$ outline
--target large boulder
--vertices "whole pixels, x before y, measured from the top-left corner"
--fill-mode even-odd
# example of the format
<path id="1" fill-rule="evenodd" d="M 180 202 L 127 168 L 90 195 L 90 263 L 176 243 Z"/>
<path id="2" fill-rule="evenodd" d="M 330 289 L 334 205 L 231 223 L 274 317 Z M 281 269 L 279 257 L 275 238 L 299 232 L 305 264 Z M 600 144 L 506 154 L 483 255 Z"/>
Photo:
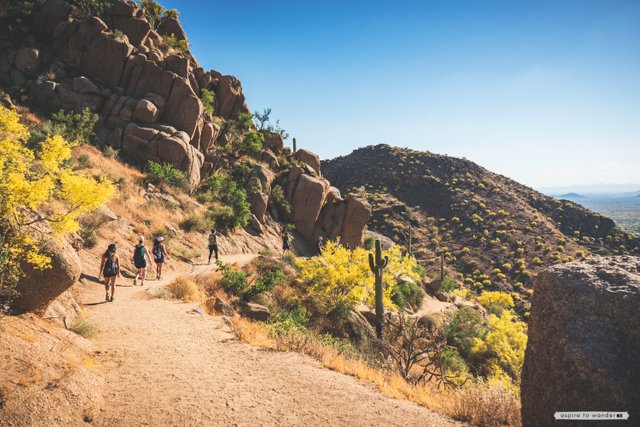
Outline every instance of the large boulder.
<path id="1" fill-rule="evenodd" d="M 16 312 L 21 313 L 31 311 L 44 310 L 48 304 L 69 288 L 80 278 L 81 270 L 81 264 L 77 254 L 70 244 L 63 240 L 56 240 L 46 237 L 39 242 L 39 247 L 43 253 L 51 258 L 50 268 L 42 270 L 36 269 L 29 264 L 23 266 L 24 275 L 19 281 L 16 289 L 19 295 L 12 305 Z"/>
<path id="2" fill-rule="evenodd" d="M 329 189 L 328 181 L 305 174 L 300 176 L 292 199 L 292 219 L 298 232 L 308 240 L 312 240 L 315 225 L 324 204 L 325 199 Z"/>
<path id="3" fill-rule="evenodd" d="M 37 70 L 40 64 L 40 52 L 38 49 L 23 47 L 18 50 L 16 54 L 15 59 L 14 65 L 18 70 L 26 75 L 33 76 Z"/>
<path id="4" fill-rule="evenodd" d="M 215 91 L 216 97 L 216 114 L 226 119 L 235 119 L 241 112 L 250 112 L 246 103 L 241 84 L 239 80 L 233 76 L 224 76 L 214 71 L 210 71 L 211 75 L 213 76 L 212 85 Z"/>
<path id="5" fill-rule="evenodd" d="M 637 359 L 640 351 L 640 257 L 598 257 L 591 260 L 555 266 L 541 272 L 535 280 L 529 329 L 529 336 L 522 376 L 521 397 L 523 426 L 544 426 L 553 424 L 555 411 L 628 411 L 634 418 L 640 413 L 640 364 Z"/>
<path id="6" fill-rule="evenodd" d="M 316 174 L 320 175 L 320 159 L 318 155 L 308 150 L 304 149 L 299 149 L 294 155 L 295 159 L 296 159 L 307 165 L 313 169 Z"/>
<path id="7" fill-rule="evenodd" d="M 268 196 L 261 192 L 252 192 L 250 196 L 250 200 L 251 212 L 257 219 L 261 223 L 265 223 L 265 214 L 267 209 L 268 203 Z"/>
<path id="8" fill-rule="evenodd" d="M 246 302 L 241 302 L 239 308 L 241 315 L 248 318 L 252 320 L 265 322 L 268 321 L 271 315 L 270 310 L 266 307 L 258 304 Z"/>
<path id="9" fill-rule="evenodd" d="M 371 206 L 364 200 L 359 198 L 353 194 L 349 194 L 345 197 L 346 209 L 346 213 L 342 227 L 341 237 L 341 241 L 353 248 L 358 246 L 362 243 L 365 227 L 371 215 Z"/>

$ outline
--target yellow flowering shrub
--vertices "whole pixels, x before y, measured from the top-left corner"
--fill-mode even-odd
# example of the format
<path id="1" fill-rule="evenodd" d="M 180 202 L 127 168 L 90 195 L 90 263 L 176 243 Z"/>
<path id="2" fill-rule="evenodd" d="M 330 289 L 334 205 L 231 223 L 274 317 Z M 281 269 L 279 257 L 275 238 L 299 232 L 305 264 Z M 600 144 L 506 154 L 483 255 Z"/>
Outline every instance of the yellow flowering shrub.
<path id="1" fill-rule="evenodd" d="M 484 291 L 477 299 L 478 303 L 479 303 L 483 306 L 491 313 L 499 316 L 505 310 L 511 309 L 514 305 L 514 301 L 511 295 L 503 292 L 495 291 Z"/>
<path id="2" fill-rule="evenodd" d="M 527 341 L 527 327 L 525 323 L 518 320 L 515 314 L 509 310 L 503 310 L 499 316 L 491 314 L 488 321 L 489 331 L 484 338 L 475 338 L 471 351 L 474 358 L 482 360 L 485 375 L 499 381 L 519 383 Z"/>
<path id="3" fill-rule="evenodd" d="M 49 224 L 56 235 L 60 236 L 76 231 L 79 227 L 77 219 L 81 213 L 93 210 L 102 205 L 113 195 L 115 188 L 112 183 L 104 179 L 96 180 L 73 170 L 69 165 L 73 145 L 58 135 L 48 137 L 34 148 L 27 145 L 30 130 L 21 123 L 18 113 L 13 110 L 0 106 L 0 300 L 19 275 L 19 262 L 27 262 L 38 268 L 47 268 L 50 260 L 38 250 L 36 239 L 26 232 L 28 227 L 39 222 L 45 222 Z"/>
<path id="4" fill-rule="evenodd" d="M 368 263 L 368 251 L 362 248 L 350 250 L 336 242 L 328 241 L 325 246 L 321 255 L 307 259 L 299 258 L 296 263 L 300 269 L 299 279 L 307 294 L 314 300 L 315 310 L 323 314 L 327 314 L 337 307 L 353 308 L 362 303 L 370 307 L 375 307 L 375 280 Z M 414 272 L 415 260 L 410 257 L 403 257 L 399 248 L 395 247 L 382 253 L 389 257 L 389 262 L 384 271 L 384 305 L 391 309 L 397 309 L 390 298 L 397 283 L 397 278 L 401 276 L 408 276 L 417 282 L 420 278 L 418 274 Z"/>

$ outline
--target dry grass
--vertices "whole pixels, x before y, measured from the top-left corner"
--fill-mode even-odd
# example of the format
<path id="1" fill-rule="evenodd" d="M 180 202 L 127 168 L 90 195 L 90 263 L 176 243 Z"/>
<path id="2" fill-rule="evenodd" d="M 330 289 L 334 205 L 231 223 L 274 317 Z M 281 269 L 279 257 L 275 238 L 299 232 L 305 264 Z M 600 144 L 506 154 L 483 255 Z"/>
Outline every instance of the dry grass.
<path id="1" fill-rule="evenodd" d="M 172 282 L 165 287 L 173 298 L 181 300 L 185 302 L 197 302 L 201 303 L 205 299 L 197 284 L 192 277 L 184 275 L 179 276 Z"/>
<path id="2" fill-rule="evenodd" d="M 364 382 L 373 383 L 383 395 L 397 399 L 408 400 L 455 419 L 469 422 L 474 425 L 489 426 L 507 425 L 512 426 L 520 426 L 520 407 L 518 394 L 501 384 L 489 385 L 481 382 L 468 385 L 456 390 L 440 390 L 433 384 L 409 384 L 398 374 L 382 369 L 373 367 L 362 359 L 349 357 L 330 345 L 321 343 L 311 335 L 300 332 L 293 332 L 276 336 L 263 324 L 237 317 L 231 320 L 232 331 L 241 341 L 262 347 L 280 351 L 292 351 L 310 356 L 319 361 L 323 367 L 345 374 L 353 376 Z"/>
<path id="3" fill-rule="evenodd" d="M 491 384 L 479 381 L 468 385 L 454 392 L 449 410 L 458 419 L 470 422 L 475 425 L 489 426 L 513 425 L 521 425 L 520 414 L 520 400 L 518 390 L 499 382 Z"/>
<path id="4" fill-rule="evenodd" d="M 85 338 L 90 338 L 96 335 L 98 331 L 96 326 L 88 317 L 84 316 L 77 317 L 69 328 L 69 329 L 75 333 Z"/>

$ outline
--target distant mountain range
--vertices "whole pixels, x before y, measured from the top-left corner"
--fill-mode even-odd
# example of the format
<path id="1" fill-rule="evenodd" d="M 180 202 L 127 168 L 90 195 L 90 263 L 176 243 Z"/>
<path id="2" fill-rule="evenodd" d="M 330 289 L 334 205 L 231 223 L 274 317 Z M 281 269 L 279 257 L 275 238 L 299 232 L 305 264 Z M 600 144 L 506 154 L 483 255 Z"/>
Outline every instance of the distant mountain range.
<path id="1" fill-rule="evenodd" d="M 611 194 L 632 193 L 630 196 L 640 195 L 640 184 L 631 184 L 604 184 L 582 185 L 559 186 L 551 187 L 545 187 L 537 189 L 542 193 L 556 197 L 560 197 L 567 194 L 587 195 L 588 194 Z"/>

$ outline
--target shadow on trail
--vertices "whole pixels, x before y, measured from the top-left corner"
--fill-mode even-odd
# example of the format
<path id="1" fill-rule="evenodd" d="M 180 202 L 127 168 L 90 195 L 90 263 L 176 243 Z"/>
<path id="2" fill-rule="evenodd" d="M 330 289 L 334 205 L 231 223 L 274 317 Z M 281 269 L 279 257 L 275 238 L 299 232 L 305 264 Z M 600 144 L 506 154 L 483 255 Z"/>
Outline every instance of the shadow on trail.
<path id="1" fill-rule="evenodd" d="M 82 273 L 80 279 L 80 280 L 84 280 L 100 284 L 102 284 L 102 282 L 99 278 L 95 276 L 91 276 L 84 273 Z"/>
<path id="2" fill-rule="evenodd" d="M 105 304 L 108 302 L 106 301 L 99 301 L 101 302 L 87 303 L 86 303 L 82 305 L 88 307 L 95 306 Z"/>

